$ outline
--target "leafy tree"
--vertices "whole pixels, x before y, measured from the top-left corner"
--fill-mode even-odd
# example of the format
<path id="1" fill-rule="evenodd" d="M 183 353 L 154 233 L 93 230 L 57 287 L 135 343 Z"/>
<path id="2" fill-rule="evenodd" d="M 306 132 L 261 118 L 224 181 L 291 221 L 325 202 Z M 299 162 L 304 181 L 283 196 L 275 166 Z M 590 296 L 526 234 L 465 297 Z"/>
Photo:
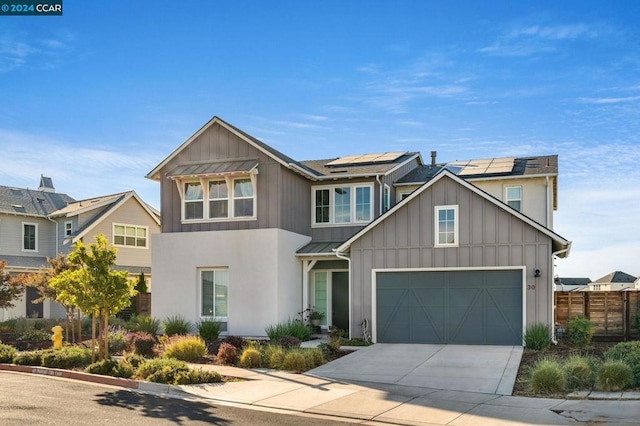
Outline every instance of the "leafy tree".
<path id="1" fill-rule="evenodd" d="M 73 245 L 73 250 L 68 256 L 69 263 L 78 268 L 64 271 L 50 280 L 50 284 L 59 292 L 57 298 L 62 302 L 77 306 L 84 312 L 93 314 L 92 341 L 95 348 L 95 336 L 96 318 L 101 318 L 98 345 L 101 359 L 108 359 L 108 319 L 110 314 L 114 314 L 129 305 L 131 297 L 135 295 L 134 282 L 127 280 L 128 271 L 118 271 L 111 269 L 115 264 L 117 250 L 108 243 L 106 238 L 103 234 L 96 235 L 96 242 L 87 247 L 80 240 Z M 96 354 L 92 353 L 92 359 Z"/>
<path id="2" fill-rule="evenodd" d="M 145 277 L 144 272 L 141 272 L 138 278 L 137 282 L 135 286 L 135 290 L 139 293 L 147 293 L 147 286 Z"/>
<path id="3" fill-rule="evenodd" d="M 13 302 L 19 298 L 24 291 L 24 286 L 18 281 L 11 277 L 5 269 L 6 265 L 6 261 L 0 259 L 0 309 L 10 308 L 16 306 Z"/>

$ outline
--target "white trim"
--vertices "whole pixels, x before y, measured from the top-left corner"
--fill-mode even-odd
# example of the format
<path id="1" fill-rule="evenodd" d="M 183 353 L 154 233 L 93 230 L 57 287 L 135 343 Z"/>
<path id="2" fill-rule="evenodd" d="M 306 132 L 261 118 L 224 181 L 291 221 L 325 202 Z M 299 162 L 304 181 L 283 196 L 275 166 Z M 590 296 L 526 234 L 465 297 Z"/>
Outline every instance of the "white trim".
<path id="1" fill-rule="evenodd" d="M 64 224 L 64 236 L 65 238 L 71 236 L 71 235 L 73 232 L 73 222 L 71 221 L 65 221 Z M 69 225 L 68 231 L 67 229 L 67 225 Z"/>
<path id="2" fill-rule="evenodd" d="M 355 234 L 341 245 L 334 250 L 338 252 L 345 252 L 355 241 L 375 227 L 389 216 L 393 214 L 405 204 L 417 197 L 424 191 L 446 176 L 505 211 L 517 217 L 537 230 L 541 232 L 559 244 L 570 248 L 572 243 L 559 235 L 525 215 L 512 209 L 508 206 L 475 186 L 445 169 L 442 169 L 436 176 L 411 193 L 408 197 L 394 205 L 391 209 L 380 216 Z M 567 257 L 570 251 L 559 250 L 560 253 Z"/>
<path id="3" fill-rule="evenodd" d="M 374 217 L 374 206 L 375 202 L 374 193 L 374 185 L 371 183 L 347 183 L 328 185 L 322 185 L 312 186 L 311 191 L 311 227 L 313 228 L 350 226 L 366 224 L 371 222 Z M 335 205 L 334 190 L 337 188 L 350 188 L 349 203 L 350 201 L 350 218 L 349 222 L 335 222 Z M 329 190 L 329 222 L 316 223 L 316 192 L 322 190 Z M 356 221 L 356 196 L 358 188 L 369 188 L 369 219 L 364 221 Z"/>
<path id="4" fill-rule="evenodd" d="M 434 208 L 434 248 L 438 248 L 459 247 L 459 210 L 458 205 L 435 205 Z M 454 214 L 454 227 L 453 231 L 454 243 L 441 243 L 439 240 L 440 229 L 439 226 L 440 223 L 439 218 L 439 212 L 444 211 L 453 210 Z"/>
<path id="5" fill-rule="evenodd" d="M 130 224 L 112 222 L 112 241 L 113 245 L 117 247 L 137 249 L 149 249 L 150 241 L 149 226 Z M 137 229 L 145 229 L 145 246 L 138 246 L 137 244 L 131 245 L 126 244 L 126 240 L 127 236 L 126 232 L 126 228 L 134 228 L 136 231 L 136 235 L 134 236 L 136 243 L 138 238 L 137 233 Z M 120 226 L 124 227 L 125 234 L 123 235 L 125 244 L 117 244 L 115 241 L 116 235 L 115 226 Z M 117 235 L 120 236 L 120 234 Z"/>
<path id="6" fill-rule="evenodd" d="M 197 293 L 198 297 L 196 302 L 197 306 L 197 317 L 201 319 L 210 319 L 217 322 L 226 322 L 227 332 L 229 328 L 229 322 L 230 314 L 229 316 L 230 302 L 230 273 L 228 267 L 197 267 Z M 227 271 L 227 316 L 212 316 L 202 315 L 202 304 L 203 300 L 202 287 L 202 272 L 214 271 L 213 294 L 214 297 L 213 302 L 213 308 L 215 311 L 215 289 L 216 285 L 215 278 L 215 271 Z"/>
<path id="7" fill-rule="evenodd" d="M 38 223 L 30 222 L 21 222 L 21 251 L 31 253 L 37 253 L 39 244 L 38 227 Z M 35 240 L 34 244 L 35 248 L 33 249 L 26 249 L 24 240 L 25 236 L 25 225 L 34 226 Z"/>
<path id="8" fill-rule="evenodd" d="M 503 191 L 504 203 L 508 205 L 516 210 L 520 212 L 524 211 L 524 190 L 523 185 L 503 185 Z M 519 199 L 510 199 L 508 195 L 509 190 L 514 188 L 518 188 L 520 192 L 520 196 Z M 509 204 L 510 201 L 519 201 L 520 205 L 520 209 L 516 209 Z"/>
<path id="9" fill-rule="evenodd" d="M 527 268 L 524 264 L 523 266 L 496 266 L 474 267 L 436 267 L 414 268 L 371 268 L 372 307 L 371 330 L 372 342 L 377 344 L 377 273 L 410 272 L 445 272 L 468 271 L 493 271 L 518 270 L 522 271 L 521 281 L 522 287 L 522 344 L 524 347 L 524 335 L 526 331 L 526 313 L 527 309 L 526 298 L 527 289 L 526 272 Z"/>

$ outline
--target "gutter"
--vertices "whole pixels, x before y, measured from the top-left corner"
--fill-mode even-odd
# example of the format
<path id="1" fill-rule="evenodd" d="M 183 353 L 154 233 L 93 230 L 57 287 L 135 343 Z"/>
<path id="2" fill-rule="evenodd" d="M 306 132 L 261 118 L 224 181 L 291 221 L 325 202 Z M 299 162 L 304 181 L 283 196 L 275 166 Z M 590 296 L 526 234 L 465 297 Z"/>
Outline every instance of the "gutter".
<path id="1" fill-rule="evenodd" d="M 352 318 L 353 314 L 352 309 L 352 274 L 351 261 L 350 257 L 346 256 L 345 254 L 341 253 L 335 248 L 335 256 L 340 259 L 347 261 L 349 274 L 348 281 L 348 286 L 349 308 L 349 339 L 353 338 L 352 333 Z"/>

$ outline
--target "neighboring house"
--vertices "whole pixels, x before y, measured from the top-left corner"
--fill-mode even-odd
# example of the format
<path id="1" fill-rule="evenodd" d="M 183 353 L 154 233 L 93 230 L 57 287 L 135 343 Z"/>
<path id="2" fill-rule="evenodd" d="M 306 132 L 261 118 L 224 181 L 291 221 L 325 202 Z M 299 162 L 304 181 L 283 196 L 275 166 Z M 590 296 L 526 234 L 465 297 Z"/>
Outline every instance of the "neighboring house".
<path id="1" fill-rule="evenodd" d="M 618 291 L 628 289 L 634 289 L 637 278 L 621 271 L 615 271 L 588 284 L 588 291 Z"/>
<path id="2" fill-rule="evenodd" d="M 591 283 L 590 278 L 582 277 L 577 278 L 575 277 L 557 277 L 554 281 L 554 291 L 580 291 L 588 289 L 588 284 Z"/>
<path id="3" fill-rule="evenodd" d="M 351 336 L 361 336 L 363 320 L 369 322 L 374 341 L 482 344 L 521 344 L 526 325 L 539 322 L 553 324 L 553 257 L 567 257 L 571 242 L 552 231 L 552 214 L 557 205 L 557 156 L 482 160 L 437 165 L 434 152 L 430 166 L 424 164 L 418 152 L 395 152 L 359 155 L 311 161 L 296 161 L 215 116 L 146 176 L 161 183 L 162 232 L 152 237 L 152 269 L 155 277 L 152 310 L 159 317 L 180 314 L 193 323 L 208 317 L 222 322 L 229 335 L 265 336 L 265 326 L 290 318 L 309 305 L 326 314 L 322 327 L 334 326 L 348 331 Z"/>
<path id="4" fill-rule="evenodd" d="M 50 178 L 42 176 L 40 186 L 37 190 L 0 186 L 0 260 L 6 260 L 10 274 L 40 272 L 48 268 L 47 258 L 55 257 L 59 253 L 69 253 L 72 249 L 72 244 L 80 240 L 87 244 L 94 243 L 96 235 L 102 233 L 118 249 L 116 268 L 128 271 L 130 278 L 136 278 L 143 271 L 149 285 L 151 277 L 150 235 L 160 231 L 159 212 L 144 203 L 134 191 L 77 201 L 65 194 L 56 193 Z M 33 288 L 28 288 L 26 293 L 13 309 L 0 310 L 0 320 L 22 316 L 59 317 L 65 314 L 61 306 L 50 300 L 38 305 L 30 302 L 39 297 Z"/>

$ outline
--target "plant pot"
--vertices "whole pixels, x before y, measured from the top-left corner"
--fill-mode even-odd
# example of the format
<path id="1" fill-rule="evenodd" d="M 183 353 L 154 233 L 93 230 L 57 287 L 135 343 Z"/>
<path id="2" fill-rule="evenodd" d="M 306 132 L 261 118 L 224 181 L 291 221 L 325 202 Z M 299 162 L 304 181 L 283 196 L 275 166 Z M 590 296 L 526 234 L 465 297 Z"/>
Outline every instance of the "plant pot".
<path id="1" fill-rule="evenodd" d="M 318 327 L 320 324 L 320 319 L 311 319 L 311 323 L 314 327 Z"/>

